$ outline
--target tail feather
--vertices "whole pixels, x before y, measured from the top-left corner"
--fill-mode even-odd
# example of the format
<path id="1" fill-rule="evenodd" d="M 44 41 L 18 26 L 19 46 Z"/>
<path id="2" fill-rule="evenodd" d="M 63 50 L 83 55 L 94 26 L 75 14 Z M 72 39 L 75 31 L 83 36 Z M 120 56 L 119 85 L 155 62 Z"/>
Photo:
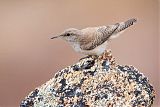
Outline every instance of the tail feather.
<path id="1" fill-rule="evenodd" d="M 119 26 L 114 33 L 117 33 L 124 30 L 125 29 L 129 27 L 138 21 L 134 18 L 132 19 L 127 20 L 129 21 L 119 23 Z"/>
<path id="2" fill-rule="evenodd" d="M 117 29 L 114 31 L 110 38 L 111 39 L 116 38 L 122 33 L 124 33 L 122 32 L 126 30 L 125 29 L 129 27 L 135 23 L 136 21 L 137 23 L 137 20 L 133 18 L 134 19 L 129 19 L 129 20 L 125 22 L 117 23 L 114 25 L 118 25 Z"/>

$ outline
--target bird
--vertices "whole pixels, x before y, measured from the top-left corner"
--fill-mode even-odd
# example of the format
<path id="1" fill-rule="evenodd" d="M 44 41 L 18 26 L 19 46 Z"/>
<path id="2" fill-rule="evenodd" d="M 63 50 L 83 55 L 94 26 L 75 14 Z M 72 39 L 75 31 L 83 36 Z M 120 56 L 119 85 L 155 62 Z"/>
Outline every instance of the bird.
<path id="1" fill-rule="evenodd" d="M 136 22 L 137 22 L 137 19 L 135 17 L 124 22 L 116 23 L 111 25 L 107 25 L 94 27 L 89 27 L 82 29 L 70 28 L 63 31 L 63 32 L 56 36 L 54 36 L 50 39 L 60 38 L 66 41 L 72 46 L 75 51 L 82 54 L 94 56 L 98 56 L 102 55 L 105 51 L 107 47 L 109 41 L 112 39 L 117 37 L 128 28 Z"/>

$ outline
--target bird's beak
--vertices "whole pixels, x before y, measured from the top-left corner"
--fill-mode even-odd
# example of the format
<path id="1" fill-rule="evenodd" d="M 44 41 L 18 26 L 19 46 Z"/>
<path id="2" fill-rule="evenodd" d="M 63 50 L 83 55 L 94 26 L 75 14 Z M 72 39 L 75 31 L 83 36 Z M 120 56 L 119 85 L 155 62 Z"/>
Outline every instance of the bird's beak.
<path id="1" fill-rule="evenodd" d="M 55 36 L 50 39 L 53 39 L 58 38 L 62 35 L 57 35 L 59 36 Z"/>

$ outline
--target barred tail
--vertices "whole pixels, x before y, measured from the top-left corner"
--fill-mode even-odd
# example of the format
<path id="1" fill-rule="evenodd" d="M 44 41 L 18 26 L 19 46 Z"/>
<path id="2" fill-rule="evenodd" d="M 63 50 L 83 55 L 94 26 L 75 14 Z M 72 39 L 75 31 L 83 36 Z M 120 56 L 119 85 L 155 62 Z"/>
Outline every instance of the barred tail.
<path id="1" fill-rule="evenodd" d="M 132 19 L 127 20 L 129 21 L 119 23 L 118 22 L 119 26 L 115 31 L 114 33 L 116 33 L 120 32 L 129 27 L 138 21 L 134 18 Z"/>

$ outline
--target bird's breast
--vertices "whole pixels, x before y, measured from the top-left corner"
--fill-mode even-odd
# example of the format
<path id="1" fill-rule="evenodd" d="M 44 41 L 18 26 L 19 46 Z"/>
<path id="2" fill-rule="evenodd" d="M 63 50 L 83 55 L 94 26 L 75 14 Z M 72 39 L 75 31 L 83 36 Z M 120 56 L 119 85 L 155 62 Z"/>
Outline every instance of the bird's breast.
<path id="1" fill-rule="evenodd" d="M 76 52 L 81 52 L 81 49 L 79 44 L 74 42 L 71 42 L 70 44 Z"/>

